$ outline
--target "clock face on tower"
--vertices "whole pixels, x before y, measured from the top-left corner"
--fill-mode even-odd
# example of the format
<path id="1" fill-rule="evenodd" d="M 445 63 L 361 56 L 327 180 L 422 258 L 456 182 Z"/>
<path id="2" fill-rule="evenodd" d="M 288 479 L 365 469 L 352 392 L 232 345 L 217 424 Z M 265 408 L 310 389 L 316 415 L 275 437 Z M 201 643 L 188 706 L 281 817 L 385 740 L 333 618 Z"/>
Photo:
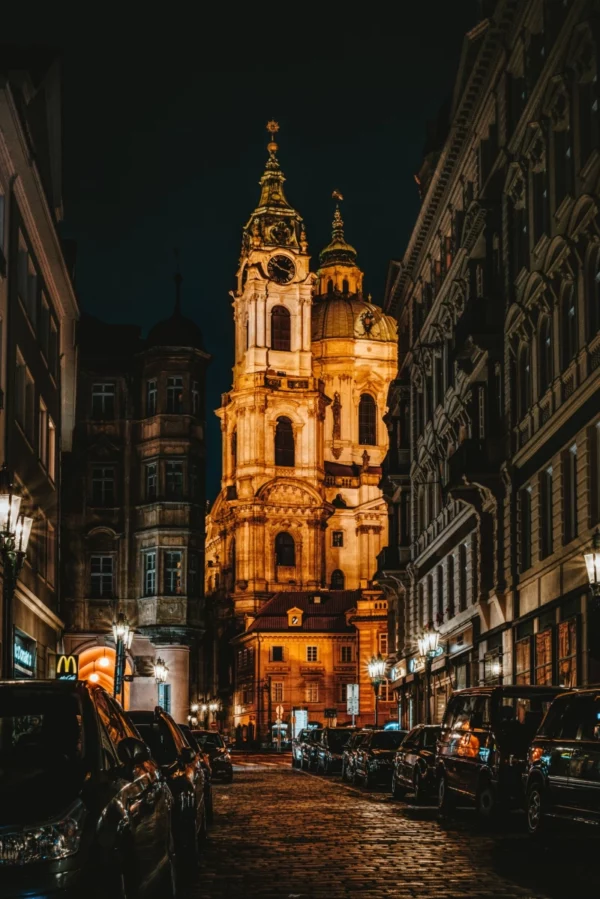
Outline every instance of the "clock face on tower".
<path id="1" fill-rule="evenodd" d="M 278 284 L 285 284 L 290 282 L 294 276 L 295 272 L 295 266 L 293 262 L 288 256 L 282 255 L 275 255 L 269 261 L 267 267 L 269 277 Z"/>

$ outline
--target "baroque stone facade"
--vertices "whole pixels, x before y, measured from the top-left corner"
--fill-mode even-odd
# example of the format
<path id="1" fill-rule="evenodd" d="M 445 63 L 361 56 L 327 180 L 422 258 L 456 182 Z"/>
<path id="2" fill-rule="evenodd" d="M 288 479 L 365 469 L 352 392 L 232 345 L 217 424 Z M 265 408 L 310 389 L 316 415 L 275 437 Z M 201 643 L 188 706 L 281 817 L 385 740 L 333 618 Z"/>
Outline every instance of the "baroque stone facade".
<path id="1" fill-rule="evenodd" d="M 400 368 L 390 405 L 401 448 L 410 452 L 388 462 L 388 482 L 402 487 L 396 499 L 411 491 L 410 517 L 395 509 L 399 527 L 388 565 L 385 555 L 379 560 L 383 580 L 396 586 L 391 618 L 396 652 L 395 684 L 405 724 L 424 719 L 427 693 L 416 648 L 416 637 L 429 625 L 440 630 L 442 651 L 433 664 L 431 716 L 438 721 L 451 690 L 473 683 L 586 683 L 598 678 L 598 622 L 589 598 L 583 555 L 600 515 L 599 427 L 599 215 L 598 3 L 577 0 L 569 4 L 500 0 L 488 6 L 490 15 L 466 35 L 445 140 L 428 154 L 419 177 L 423 205 L 401 265 L 391 267 L 385 308 L 399 318 Z M 410 543 L 410 562 L 403 549 Z"/>
<path id="2" fill-rule="evenodd" d="M 111 325 L 86 317 L 81 324 L 79 351 L 79 383 L 74 449 L 65 462 L 64 533 L 64 594 L 68 628 L 65 638 L 66 650 L 80 655 L 80 676 L 88 677 L 95 672 L 106 689 L 113 690 L 114 652 L 111 623 L 123 611 L 135 631 L 126 669 L 134 678 L 125 688 L 125 707 L 153 709 L 158 700 L 153 665 L 158 656 L 169 666 L 169 677 L 160 699 L 178 721 L 187 721 L 190 699 L 202 686 L 201 642 L 203 634 L 205 371 L 210 356 L 203 350 L 199 329 L 181 314 L 178 294 L 174 315 L 153 327 L 145 341 L 136 326 Z"/>
<path id="3" fill-rule="evenodd" d="M 388 385 L 397 368 L 396 323 L 362 294 L 363 275 L 356 262 L 356 250 L 346 241 L 340 209 L 335 209 L 332 240 L 320 255 L 319 271 L 311 273 L 307 239 L 301 218 L 285 198 L 275 142 L 271 141 L 258 205 L 245 226 L 236 289 L 232 292 L 235 324 L 234 384 L 218 411 L 223 435 L 223 488 L 212 508 L 207 528 L 207 590 L 220 644 L 234 636 L 243 624 L 243 616 L 255 616 L 274 593 L 301 591 L 355 591 L 368 586 L 377 567 L 377 556 L 387 541 L 387 508 L 379 484 L 389 439 L 383 422 Z M 221 682 L 222 697 L 226 703 L 228 664 L 215 662 L 215 675 Z"/>

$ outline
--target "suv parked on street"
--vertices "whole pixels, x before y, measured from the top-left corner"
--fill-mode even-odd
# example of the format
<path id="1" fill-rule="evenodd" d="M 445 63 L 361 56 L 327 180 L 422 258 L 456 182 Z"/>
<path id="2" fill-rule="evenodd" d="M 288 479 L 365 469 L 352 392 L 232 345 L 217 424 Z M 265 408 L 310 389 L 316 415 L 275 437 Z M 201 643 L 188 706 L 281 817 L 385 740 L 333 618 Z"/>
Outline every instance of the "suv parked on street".
<path id="1" fill-rule="evenodd" d="M 60 895 L 70 899 L 86 896 L 174 897 L 176 887 L 171 819 L 173 802 L 168 786 L 131 720 L 116 701 L 99 686 L 81 682 L 24 680 L 0 683 L 0 897 Z"/>
<path id="2" fill-rule="evenodd" d="M 317 755 L 317 748 L 321 738 L 322 728 L 310 729 L 301 745 L 300 769 L 304 769 L 306 767 L 309 771 L 316 767 Z"/>
<path id="3" fill-rule="evenodd" d="M 219 777 L 225 782 L 230 784 L 233 780 L 233 766 L 230 753 L 224 743 L 223 739 L 219 733 L 215 731 L 205 730 L 193 730 L 192 732 L 196 743 L 200 746 L 201 750 L 209 755 L 211 765 L 211 769 L 213 778 Z"/>
<path id="4" fill-rule="evenodd" d="M 302 754 L 302 744 L 310 732 L 310 728 L 304 728 L 299 731 L 296 737 L 292 738 L 292 767 L 300 767 Z"/>
<path id="5" fill-rule="evenodd" d="M 512 685 L 470 688 L 455 693 L 448 702 L 437 747 L 438 807 L 441 815 L 448 816 L 459 798 L 474 803 L 482 817 L 491 818 L 499 808 L 521 807 L 523 800 L 522 776 L 526 766 L 528 748 L 547 710 L 562 688 L 547 686 Z"/>
<path id="6" fill-rule="evenodd" d="M 366 737 L 357 748 L 352 782 L 357 783 L 360 779 L 367 788 L 379 783 L 385 783 L 389 785 L 391 776 L 395 753 L 408 732 L 399 730 L 381 730 L 369 730 Z"/>
<path id="7" fill-rule="evenodd" d="M 528 830 L 533 835 L 540 834 L 548 817 L 576 818 L 586 823 L 600 824 L 600 688 L 572 692 L 558 697 L 550 708 L 529 749 L 526 781 L 526 807 Z"/>
<path id="8" fill-rule="evenodd" d="M 342 766 L 342 753 L 350 738 L 356 729 L 351 727 L 343 728 L 326 727 L 323 730 L 320 743 L 317 747 L 317 772 L 322 771 L 326 775 L 334 773 L 341 772 Z"/>
<path id="9" fill-rule="evenodd" d="M 415 800 L 418 804 L 435 794 L 435 770 L 436 744 L 440 734 L 440 727 L 435 725 L 425 725 L 421 724 L 412 729 L 404 739 L 395 755 L 391 786 L 392 793 L 395 798 L 402 798 L 408 790 L 414 790 Z"/>

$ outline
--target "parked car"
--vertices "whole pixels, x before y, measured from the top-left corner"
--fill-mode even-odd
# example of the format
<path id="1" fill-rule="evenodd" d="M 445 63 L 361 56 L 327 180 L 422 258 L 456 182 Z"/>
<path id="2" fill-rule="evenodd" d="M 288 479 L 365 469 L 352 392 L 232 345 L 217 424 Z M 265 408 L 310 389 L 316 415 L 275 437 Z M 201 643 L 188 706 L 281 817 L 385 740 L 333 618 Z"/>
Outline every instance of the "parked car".
<path id="1" fill-rule="evenodd" d="M 447 705 L 437 747 L 438 806 L 441 815 L 448 816 L 459 799 L 475 804 L 482 818 L 491 818 L 498 810 L 521 806 L 523 802 L 522 778 L 526 767 L 528 749 L 545 713 L 555 698 L 562 690 L 558 687 L 513 685 L 470 688 L 454 694 Z"/>
<path id="2" fill-rule="evenodd" d="M 300 767 L 302 751 L 302 743 L 310 732 L 310 728 L 304 728 L 299 731 L 296 737 L 292 738 L 292 744 L 291 748 L 292 754 L 292 767 Z"/>
<path id="3" fill-rule="evenodd" d="M 307 768 L 309 771 L 316 767 L 317 755 L 317 748 L 320 741 L 323 729 L 321 728 L 316 728 L 308 731 L 306 736 L 301 745 L 300 769 Z"/>
<path id="4" fill-rule="evenodd" d="M 407 733 L 407 731 L 375 729 L 366 732 L 366 738 L 357 746 L 352 783 L 357 784 L 361 779 L 365 787 L 370 787 L 378 783 L 384 783 L 389 784 L 392 772 L 395 752 L 399 747 Z"/>
<path id="5" fill-rule="evenodd" d="M 216 731 L 204 730 L 193 730 L 192 732 L 196 741 L 205 752 L 209 755 L 213 779 L 220 777 L 225 783 L 231 783 L 233 779 L 233 766 L 230 753 L 226 747 L 220 734 Z"/>
<path id="6" fill-rule="evenodd" d="M 344 748 L 342 755 L 342 763 L 341 776 L 343 781 L 353 781 L 357 749 L 366 738 L 370 731 L 366 730 L 355 731 Z"/>
<path id="7" fill-rule="evenodd" d="M 394 798 L 402 798 L 408 790 L 414 791 L 416 802 L 422 802 L 434 795 L 436 786 L 435 773 L 436 744 L 440 734 L 440 727 L 433 725 L 418 725 L 407 734 L 395 755 L 392 773 L 391 789 Z"/>
<path id="8" fill-rule="evenodd" d="M 317 760 L 316 765 L 317 772 L 322 771 L 325 775 L 342 771 L 342 754 L 345 747 L 353 733 L 357 730 L 351 727 L 343 728 L 325 727 L 322 732 L 321 740 L 316 749 Z"/>
<path id="9" fill-rule="evenodd" d="M 138 897 L 176 896 L 175 856 L 171 827 L 173 800 L 165 780 L 136 729 L 116 701 L 99 686 L 78 682 L 24 680 L 0 684 L 0 897 L 29 896 L 94 897 L 134 895 Z"/>
<path id="10" fill-rule="evenodd" d="M 198 753 L 199 762 L 202 768 L 204 776 L 204 793 L 207 823 L 211 824 L 214 818 L 212 788 L 212 774 L 210 757 L 197 742 L 189 726 L 180 724 L 179 727 L 190 744 Z"/>
<path id="11" fill-rule="evenodd" d="M 156 761 L 160 766 L 174 799 L 173 829 L 176 849 L 182 869 L 193 872 L 198 867 L 200 844 L 205 838 L 207 825 L 204 792 L 204 775 L 196 751 L 190 744 L 169 714 L 157 705 L 154 711 L 135 710 L 128 713 Z"/>
<path id="12" fill-rule="evenodd" d="M 572 692 L 557 697 L 550 708 L 529 748 L 527 772 L 525 778 L 526 808 L 528 830 L 533 835 L 541 834 L 549 817 L 575 818 L 584 823 L 600 824 L 600 688 Z"/>

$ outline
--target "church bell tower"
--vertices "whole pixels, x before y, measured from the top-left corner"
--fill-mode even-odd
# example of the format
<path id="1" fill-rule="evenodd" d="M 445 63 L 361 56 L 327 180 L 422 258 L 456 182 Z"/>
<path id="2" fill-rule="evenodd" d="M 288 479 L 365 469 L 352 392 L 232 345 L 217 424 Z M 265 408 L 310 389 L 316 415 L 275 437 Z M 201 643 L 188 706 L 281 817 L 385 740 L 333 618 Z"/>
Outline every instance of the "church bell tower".
<path id="1" fill-rule="evenodd" d="M 269 121 L 268 159 L 260 184 L 260 199 L 243 230 L 240 264 L 236 276 L 236 289 L 232 291 L 235 328 L 235 360 L 232 391 L 224 395 L 220 410 L 223 441 L 223 487 L 210 516 L 218 531 L 221 555 L 220 564 L 237 616 L 254 612 L 276 591 L 320 588 L 325 578 L 324 527 L 334 509 L 325 501 L 323 456 L 325 408 L 331 401 L 325 396 L 323 382 L 313 376 L 311 345 L 311 308 L 316 276 L 310 272 L 307 240 L 302 218 L 286 199 L 274 136 L 280 126 Z"/>

